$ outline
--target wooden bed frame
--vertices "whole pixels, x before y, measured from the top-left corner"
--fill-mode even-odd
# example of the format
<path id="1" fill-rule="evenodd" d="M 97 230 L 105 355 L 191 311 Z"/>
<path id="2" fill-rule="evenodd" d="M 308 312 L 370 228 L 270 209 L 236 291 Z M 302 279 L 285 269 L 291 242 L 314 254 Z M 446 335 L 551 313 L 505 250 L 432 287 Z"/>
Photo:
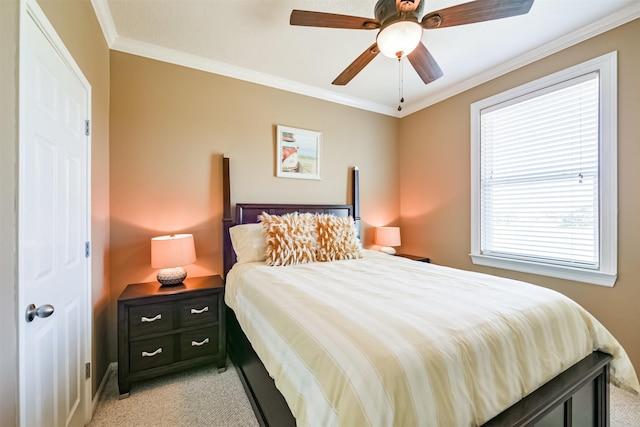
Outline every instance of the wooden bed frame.
<path id="1" fill-rule="evenodd" d="M 609 427 L 609 363 L 613 357 L 600 351 L 595 351 L 520 401 L 505 410 L 482 426 L 487 427 L 526 426 L 540 425 L 570 427 Z M 233 311 L 227 306 L 227 347 L 228 353 L 238 373 L 250 403 L 261 426 L 281 427 L 295 426 L 295 420 L 284 398 L 280 393 L 240 327 Z M 223 158 L 223 237 L 224 271 L 225 276 L 235 262 L 235 254 L 232 248 L 228 229 L 237 224 L 256 223 L 260 213 L 281 214 L 292 212 L 330 213 L 339 216 L 353 216 L 359 231 L 359 172 L 357 168 L 353 169 L 351 180 L 352 190 L 352 204 L 340 205 L 262 204 L 236 204 L 235 221 L 231 213 L 229 170 L 229 158 Z"/>

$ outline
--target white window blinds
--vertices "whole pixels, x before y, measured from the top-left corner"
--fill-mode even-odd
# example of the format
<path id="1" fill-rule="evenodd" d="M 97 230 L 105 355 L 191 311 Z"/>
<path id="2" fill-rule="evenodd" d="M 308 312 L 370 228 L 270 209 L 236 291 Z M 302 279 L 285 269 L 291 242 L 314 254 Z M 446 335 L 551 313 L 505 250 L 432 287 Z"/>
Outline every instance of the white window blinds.
<path id="1" fill-rule="evenodd" d="M 617 52 L 612 52 L 478 101 L 471 103 L 471 257 L 474 264 L 500 268 L 606 286 L 614 286 L 617 275 Z"/>
<path id="2" fill-rule="evenodd" d="M 598 180 L 599 100 L 599 73 L 593 72 L 484 109 L 480 111 L 481 187 L 481 254 L 597 269 L 599 265 L 599 184 Z"/>

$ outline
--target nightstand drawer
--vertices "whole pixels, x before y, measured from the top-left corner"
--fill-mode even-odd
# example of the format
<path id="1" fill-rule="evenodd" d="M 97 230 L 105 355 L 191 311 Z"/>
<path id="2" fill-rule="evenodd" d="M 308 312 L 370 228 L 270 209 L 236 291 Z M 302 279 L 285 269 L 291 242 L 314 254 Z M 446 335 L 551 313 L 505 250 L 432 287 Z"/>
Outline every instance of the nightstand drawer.
<path id="1" fill-rule="evenodd" d="M 218 338 L 218 327 L 215 326 L 208 327 L 186 332 L 180 334 L 180 339 L 181 359 L 184 360 L 209 354 L 214 354 L 219 351 Z"/>
<path id="2" fill-rule="evenodd" d="M 174 346 L 175 335 L 168 335 L 139 341 L 131 342 L 130 347 L 130 371 L 135 372 L 159 366 L 162 366 L 174 362 L 175 358 L 174 350 Z"/>
<path id="3" fill-rule="evenodd" d="M 148 304 L 131 307 L 129 310 L 129 336 L 134 337 L 159 332 L 168 331 L 173 328 L 173 308 L 172 303 L 164 303 Z"/>
<path id="4" fill-rule="evenodd" d="M 180 326 L 183 327 L 207 323 L 214 323 L 218 321 L 218 294 L 202 297 L 190 298 L 180 301 L 179 306 Z"/>

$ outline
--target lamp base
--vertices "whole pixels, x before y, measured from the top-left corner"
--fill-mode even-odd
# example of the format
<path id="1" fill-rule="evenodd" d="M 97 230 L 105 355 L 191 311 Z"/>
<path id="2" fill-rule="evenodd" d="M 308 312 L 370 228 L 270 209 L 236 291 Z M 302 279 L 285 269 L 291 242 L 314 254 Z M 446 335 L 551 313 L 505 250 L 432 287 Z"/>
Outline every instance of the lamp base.
<path id="1" fill-rule="evenodd" d="M 182 267 L 176 267 L 174 268 L 166 268 L 162 269 L 158 272 L 157 277 L 158 282 L 162 284 L 162 286 L 171 286 L 181 284 L 187 276 L 186 270 Z"/>
<path id="2" fill-rule="evenodd" d="M 394 255 L 396 254 L 396 250 L 392 247 L 382 246 L 379 249 L 379 251 L 387 254 Z"/>

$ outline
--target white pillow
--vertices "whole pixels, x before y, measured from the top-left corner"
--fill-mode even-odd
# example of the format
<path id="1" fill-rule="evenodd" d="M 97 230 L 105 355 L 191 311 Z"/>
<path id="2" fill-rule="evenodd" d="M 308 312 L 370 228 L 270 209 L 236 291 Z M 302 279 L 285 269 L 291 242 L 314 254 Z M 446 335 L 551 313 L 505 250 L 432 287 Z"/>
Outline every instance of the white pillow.
<path id="1" fill-rule="evenodd" d="M 229 230 L 232 245 L 236 255 L 237 263 L 257 262 L 266 260 L 266 241 L 264 229 L 261 223 L 244 224 L 233 226 Z"/>

